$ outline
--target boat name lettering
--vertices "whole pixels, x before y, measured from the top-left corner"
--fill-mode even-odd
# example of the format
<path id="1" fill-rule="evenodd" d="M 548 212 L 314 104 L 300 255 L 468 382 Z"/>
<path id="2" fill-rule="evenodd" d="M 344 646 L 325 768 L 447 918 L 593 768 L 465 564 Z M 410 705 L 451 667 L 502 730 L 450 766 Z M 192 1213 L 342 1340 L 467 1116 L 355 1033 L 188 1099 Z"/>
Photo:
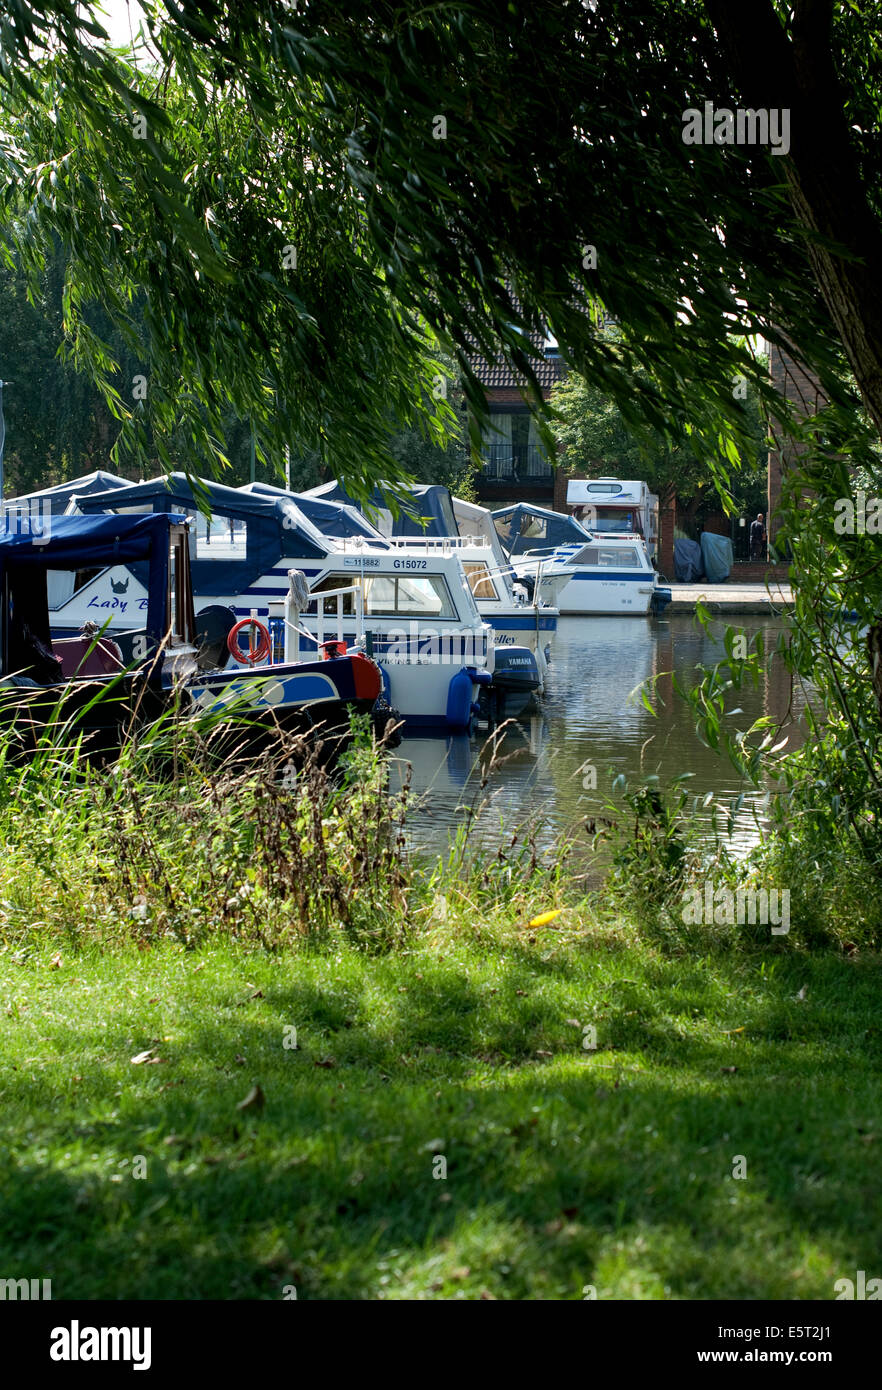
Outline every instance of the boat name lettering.
<path id="1" fill-rule="evenodd" d="M 96 608 L 114 610 L 124 613 L 127 611 L 129 601 L 124 599 L 117 598 L 100 600 L 97 594 L 91 597 L 86 608 Z M 140 599 L 137 604 L 139 611 L 145 611 L 148 607 L 148 599 Z"/>

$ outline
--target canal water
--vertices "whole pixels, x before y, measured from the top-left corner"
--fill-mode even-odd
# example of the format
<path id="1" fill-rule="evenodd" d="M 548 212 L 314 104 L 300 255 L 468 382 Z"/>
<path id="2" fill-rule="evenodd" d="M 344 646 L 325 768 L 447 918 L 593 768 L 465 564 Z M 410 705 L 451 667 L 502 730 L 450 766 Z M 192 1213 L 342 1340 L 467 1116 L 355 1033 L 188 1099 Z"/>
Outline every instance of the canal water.
<path id="1" fill-rule="evenodd" d="M 613 792 L 614 778 L 623 773 L 631 788 L 653 773 L 665 784 L 681 773 L 690 773 L 689 794 L 703 799 L 709 792 L 724 802 L 745 794 L 730 843 L 731 852 L 741 856 L 757 843 L 765 822 L 765 791 L 743 783 L 727 758 L 705 747 L 698 739 L 689 705 L 672 690 L 672 671 L 688 686 L 698 681 L 697 667 L 724 659 L 723 634 L 730 623 L 749 637 L 762 630 L 768 654 L 787 622 L 771 617 L 719 618 L 707 634 L 689 614 L 676 614 L 666 618 L 562 618 L 553 637 L 548 687 L 539 713 L 507 730 L 499 753 L 503 759 L 481 787 L 481 753 L 486 737 L 405 738 L 393 762 L 392 787 L 398 786 L 408 766 L 414 801 L 407 823 L 413 848 L 442 853 L 471 806 L 475 812 L 471 840 L 486 847 L 506 841 L 514 829 L 532 822 L 542 847 L 621 797 Z M 750 685 L 730 699 L 732 728 L 745 729 L 761 714 L 784 724 L 778 740 L 788 737 L 792 748 L 801 743 L 804 697 L 779 659 L 770 660 L 759 690 Z M 696 809 L 696 828 L 710 839 L 712 809 Z M 646 681 L 655 716 L 646 709 L 636 688 Z"/>

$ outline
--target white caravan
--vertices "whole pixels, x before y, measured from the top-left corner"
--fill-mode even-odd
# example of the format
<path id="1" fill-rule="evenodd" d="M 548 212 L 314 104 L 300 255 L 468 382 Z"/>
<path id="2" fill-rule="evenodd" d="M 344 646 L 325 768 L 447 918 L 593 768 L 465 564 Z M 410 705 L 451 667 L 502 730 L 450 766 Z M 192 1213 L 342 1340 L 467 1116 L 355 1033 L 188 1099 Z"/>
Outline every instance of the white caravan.
<path id="1" fill-rule="evenodd" d="M 571 479 L 567 485 L 567 505 L 572 509 L 576 520 L 592 534 L 638 535 L 643 539 L 652 562 L 657 563 L 659 523 L 659 499 L 643 481 L 601 478 L 594 480 Z"/>

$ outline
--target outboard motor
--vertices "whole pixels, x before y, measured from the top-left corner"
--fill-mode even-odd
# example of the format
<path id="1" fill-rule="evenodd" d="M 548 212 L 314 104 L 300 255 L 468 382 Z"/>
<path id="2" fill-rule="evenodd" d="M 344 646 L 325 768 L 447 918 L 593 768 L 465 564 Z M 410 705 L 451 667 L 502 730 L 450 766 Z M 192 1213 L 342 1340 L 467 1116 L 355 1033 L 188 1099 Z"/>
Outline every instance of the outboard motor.
<path id="1" fill-rule="evenodd" d="M 541 687 L 541 680 L 535 655 L 528 647 L 506 646 L 495 648 L 495 662 L 492 682 L 486 692 L 487 708 L 489 722 L 497 724 L 508 718 L 516 718 L 529 711 L 534 705 L 536 696 Z"/>

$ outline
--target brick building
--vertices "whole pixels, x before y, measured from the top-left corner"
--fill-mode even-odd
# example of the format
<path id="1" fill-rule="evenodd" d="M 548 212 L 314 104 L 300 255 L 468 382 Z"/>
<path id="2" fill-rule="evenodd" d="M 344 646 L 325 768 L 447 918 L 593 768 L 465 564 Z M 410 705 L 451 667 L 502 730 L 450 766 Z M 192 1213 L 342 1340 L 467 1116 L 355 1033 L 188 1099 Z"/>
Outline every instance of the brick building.
<path id="1" fill-rule="evenodd" d="M 793 359 L 773 345 L 770 349 L 770 376 L 776 388 L 803 418 L 816 414 L 825 403 L 825 398 L 815 375 L 798 366 Z M 804 445 L 778 435 L 772 432 L 777 447 L 769 452 L 768 487 L 769 539 L 772 544 L 776 527 L 774 515 L 780 500 L 784 474 L 803 450 Z"/>
<path id="2" fill-rule="evenodd" d="M 559 472 L 543 447 L 529 408 L 524 399 L 525 381 L 501 360 L 489 363 L 479 357 L 472 357 L 472 364 L 486 392 L 490 413 L 490 428 L 485 431 L 482 452 L 485 463 L 475 483 L 479 500 L 491 509 L 516 501 L 528 500 L 547 507 L 559 506 L 555 494 L 555 476 Z M 565 376 L 567 370 L 554 339 L 537 334 L 530 339 L 540 356 L 534 363 L 534 370 L 544 399 L 548 399 L 555 384 Z"/>

